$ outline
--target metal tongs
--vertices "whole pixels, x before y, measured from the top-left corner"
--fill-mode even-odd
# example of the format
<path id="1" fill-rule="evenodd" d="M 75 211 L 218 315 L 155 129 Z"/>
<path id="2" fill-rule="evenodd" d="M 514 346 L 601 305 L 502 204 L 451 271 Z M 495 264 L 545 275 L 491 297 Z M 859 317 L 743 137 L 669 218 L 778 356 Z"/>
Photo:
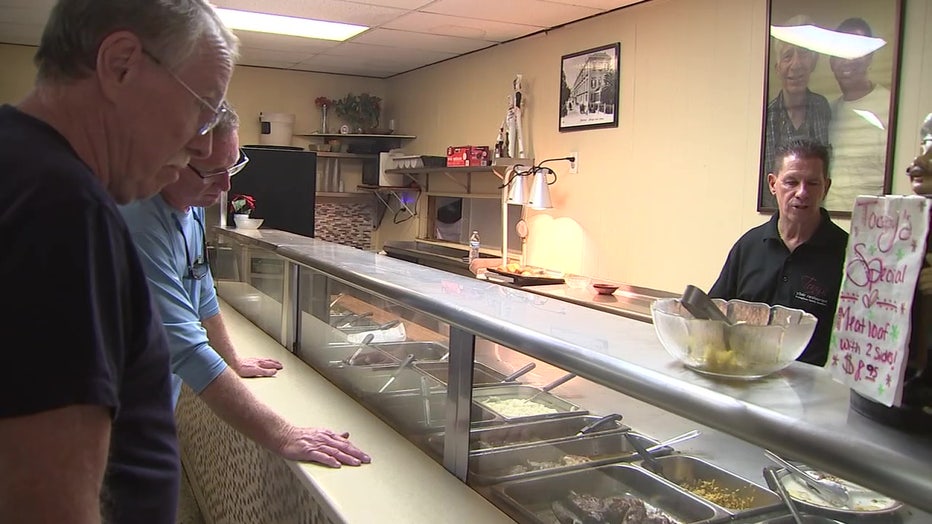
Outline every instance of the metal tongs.
<path id="1" fill-rule="evenodd" d="M 821 498 L 837 506 L 846 506 L 850 499 L 847 488 L 840 484 L 826 479 L 818 479 L 791 463 L 781 458 L 772 452 L 765 449 L 764 453 L 767 458 L 785 468 L 788 472 L 802 481 L 807 488 Z"/>
<path id="2" fill-rule="evenodd" d="M 680 301 L 683 306 L 697 319 L 706 320 L 721 321 L 728 325 L 733 324 L 705 292 L 699 288 L 688 284 Z"/>
<path id="3" fill-rule="evenodd" d="M 414 354 L 408 354 L 405 358 L 401 363 L 398 368 L 390 377 L 386 382 L 378 391 L 381 395 L 397 378 L 415 359 Z"/>
<path id="4" fill-rule="evenodd" d="M 506 383 L 515 381 L 519 377 L 525 374 L 530 371 L 536 367 L 536 363 L 530 361 L 529 363 L 510 374 L 504 377 L 501 381 L 501 383 Z"/>

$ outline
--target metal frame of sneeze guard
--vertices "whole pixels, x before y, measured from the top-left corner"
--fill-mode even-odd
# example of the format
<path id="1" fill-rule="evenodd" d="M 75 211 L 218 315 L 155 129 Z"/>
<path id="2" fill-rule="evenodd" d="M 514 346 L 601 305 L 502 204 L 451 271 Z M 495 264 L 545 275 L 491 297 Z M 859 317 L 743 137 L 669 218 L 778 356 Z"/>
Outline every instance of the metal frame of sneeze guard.
<path id="1" fill-rule="evenodd" d="M 542 307 L 537 294 L 417 265 L 365 251 L 273 230 L 242 231 L 222 229 L 218 233 L 238 243 L 275 253 L 289 263 L 308 268 L 373 295 L 450 324 L 450 383 L 447 393 L 446 433 L 444 466 L 463 480 L 468 456 L 469 410 L 473 349 L 476 336 L 513 349 L 665 411 L 712 428 L 880 492 L 932 513 L 932 448 L 926 438 L 893 431 L 848 411 L 849 389 L 832 381 L 826 370 L 796 362 L 779 375 L 743 388 L 709 382 L 708 378 L 687 371 L 662 349 L 651 324 L 556 300 Z M 296 335 L 282 336 L 284 331 L 301 329 L 299 316 L 295 326 L 270 330 L 292 349 Z M 314 298 L 327 308 L 327 296 Z M 296 311 L 297 305 L 289 304 L 281 308 Z M 460 292 L 448 293 L 451 282 Z"/>

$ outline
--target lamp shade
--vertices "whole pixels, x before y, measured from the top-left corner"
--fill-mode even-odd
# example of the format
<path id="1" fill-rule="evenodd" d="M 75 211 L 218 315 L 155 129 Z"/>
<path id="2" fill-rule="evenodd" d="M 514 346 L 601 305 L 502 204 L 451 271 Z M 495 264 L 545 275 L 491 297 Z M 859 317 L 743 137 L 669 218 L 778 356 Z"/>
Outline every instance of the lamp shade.
<path id="1" fill-rule="evenodd" d="M 547 168 L 538 169 L 534 177 L 527 203 L 531 208 L 536 210 L 549 209 L 553 207 L 549 190 L 549 186 L 547 182 Z"/>
<path id="2" fill-rule="evenodd" d="M 510 185 L 507 201 L 507 203 L 512 204 L 523 205 L 527 202 L 529 185 L 527 181 L 528 176 L 518 176 L 514 176 L 514 177 Z"/>

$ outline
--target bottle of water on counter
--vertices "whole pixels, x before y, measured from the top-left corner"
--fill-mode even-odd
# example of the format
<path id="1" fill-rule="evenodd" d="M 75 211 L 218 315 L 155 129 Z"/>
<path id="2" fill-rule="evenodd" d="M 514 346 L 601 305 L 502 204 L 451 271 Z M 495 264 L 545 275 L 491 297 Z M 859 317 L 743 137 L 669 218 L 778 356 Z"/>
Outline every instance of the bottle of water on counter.
<path id="1" fill-rule="evenodd" d="M 469 238 L 469 253 L 468 257 L 469 263 L 476 259 L 480 258 L 480 239 L 478 231 L 474 230 L 471 234 Z"/>

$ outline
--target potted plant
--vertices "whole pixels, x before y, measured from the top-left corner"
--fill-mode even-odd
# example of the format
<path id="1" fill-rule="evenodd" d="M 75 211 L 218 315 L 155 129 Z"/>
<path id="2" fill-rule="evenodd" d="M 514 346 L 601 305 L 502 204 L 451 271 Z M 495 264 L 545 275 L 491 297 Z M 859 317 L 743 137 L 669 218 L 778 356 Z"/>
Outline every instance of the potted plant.
<path id="1" fill-rule="evenodd" d="M 380 122 L 381 102 L 381 98 L 367 93 L 356 95 L 349 93 L 344 97 L 333 102 L 333 104 L 338 116 L 345 120 L 355 132 L 359 133 L 373 130 L 378 128 Z"/>
<path id="2" fill-rule="evenodd" d="M 234 217 L 239 216 L 247 219 L 255 208 L 255 199 L 249 195 L 237 194 L 231 196 L 229 206 L 231 212 L 233 213 Z"/>

